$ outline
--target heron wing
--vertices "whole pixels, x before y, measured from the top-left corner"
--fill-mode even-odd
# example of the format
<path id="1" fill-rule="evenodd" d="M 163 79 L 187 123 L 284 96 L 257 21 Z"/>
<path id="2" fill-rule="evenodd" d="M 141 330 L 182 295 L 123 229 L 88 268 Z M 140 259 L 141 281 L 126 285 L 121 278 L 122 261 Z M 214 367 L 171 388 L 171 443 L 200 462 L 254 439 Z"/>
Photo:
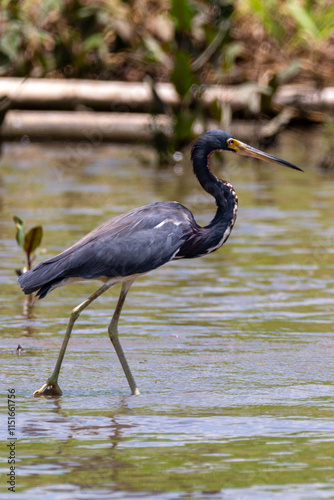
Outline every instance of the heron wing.
<path id="1" fill-rule="evenodd" d="M 99 278 L 124 277 L 148 272 L 170 261 L 184 242 L 192 232 L 195 222 L 190 211 L 178 203 L 168 202 L 157 203 L 136 209 L 107 221 L 92 231 L 72 246 L 60 254 L 40 264 L 20 277 L 19 282 L 26 293 L 32 293 L 47 284 L 54 285 L 67 278 L 95 279 Z"/>
<path id="2" fill-rule="evenodd" d="M 72 247 L 65 252 L 61 258 L 70 258 L 71 266 L 79 276 L 88 279 L 92 279 L 103 276 L 109 277 L 120 276 L 128 276 L 147 272 L 160 266 L 169 261 L 178 250 L 185 240 L 189 231 L 189 222 L 182 211 L 174 208 L 173 215 L 167 206 L 155 205 L 136 210 L 110 220 L 98 227 Z"/>

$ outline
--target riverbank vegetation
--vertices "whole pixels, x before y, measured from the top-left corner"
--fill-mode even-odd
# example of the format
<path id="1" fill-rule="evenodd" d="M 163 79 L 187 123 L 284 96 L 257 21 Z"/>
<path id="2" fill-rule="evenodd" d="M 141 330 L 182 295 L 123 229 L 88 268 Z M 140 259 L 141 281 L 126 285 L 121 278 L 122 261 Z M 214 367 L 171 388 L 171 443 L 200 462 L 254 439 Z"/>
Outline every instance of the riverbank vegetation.
<path id="1" fill-rule="evenodd" d="M 155 81 L 173 81 L 181 94 L 185 94 L 194 82 L 230 84 L 251 81 L 265 82 L 274 74 L 289 72 L 287 76 L 295 81 L 310 81 L 318 86 L 334 84 L 334 4 L 329 0 L 292 0 L 288 1 L 268 0 L 261 2 L 257 0 L 131 0 L 100 0 L 94 3 L 87 0 L 3 0 L 1 11 L 0 71 L 2 76 L 89 78 L 109 80 L 141 81 L 147 75 Z"/>

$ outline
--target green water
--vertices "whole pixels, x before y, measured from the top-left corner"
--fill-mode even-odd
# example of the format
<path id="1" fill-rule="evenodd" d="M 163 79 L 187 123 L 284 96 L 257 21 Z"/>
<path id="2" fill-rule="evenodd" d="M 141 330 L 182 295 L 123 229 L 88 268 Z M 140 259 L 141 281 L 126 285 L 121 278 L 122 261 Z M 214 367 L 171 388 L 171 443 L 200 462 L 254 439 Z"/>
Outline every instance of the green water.
<path id="1" fill-rule="evenodd" d="M 214 201 L 197 185 L 187 158 L 175 169 L 159 171 L 153 166 L 154 154 L 146 147 L 124 146 L 56 145 L 6 144 L 1 161 L 0 336 L 1 375 L 1 444 L 2 500 L 44 498 L 48 500 L 121 499 L 183 499 L 188 498 L 237 500 L 334 498 L 334 338 L 333 334 L 334 288 L 334 177 L 315 168 L 321 137 L 313 132 L 287 132 L 270 152 L 303 167 L 305 174 L 224 154 L 213 161 L 216 174 L 231 181 L 239 196 L 239 218 L 228 242 L 220 251 L 199 260 L 174 262 L 137 280 L 129 293 L 119 327 L 121 340 L 142 395 L 132 397 L 106 331 L 119 291 L 116 287 L 96 301 L 78 319 L 65 357 L 59 382 L 64 393 L 61 398 L 32 398 L 33 391 L 41 387 L 53 369 L 71 309 L 99 287 L 98 283 L 78 284 L 60 288 L 35 305 L 31 315 L 25 314 L 25 299 L 16 282 L 14 270 L 22 265 L 23 256 L 14 239 L 13 214 L 22 217 L 28 226 L 43 224 L 45 253 L 38 261 L 61 251 L 101 222 L 134 207 L 160 200 L 177 200 L 189 207 L 202 225 L 208 223 L 214 214 Z M 8 470 L 7 389 L 16 389 L 16 494 L 7 490 L 6 477 Z M 18 344 L 24 349 L 19 357 L 16 350 Z"/>

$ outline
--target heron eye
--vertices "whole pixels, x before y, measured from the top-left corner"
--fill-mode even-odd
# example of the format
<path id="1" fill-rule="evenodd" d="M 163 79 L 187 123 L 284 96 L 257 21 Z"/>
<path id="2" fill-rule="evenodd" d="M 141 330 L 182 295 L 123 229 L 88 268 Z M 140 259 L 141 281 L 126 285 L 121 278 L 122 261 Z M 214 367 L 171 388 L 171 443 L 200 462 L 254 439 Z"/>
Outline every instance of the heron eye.
<path id="1" fill-rule="evenodd" d="M 228 143 L 231 147 L 234 143 L 233 139 L 229 139 L 228 142 Z"/>

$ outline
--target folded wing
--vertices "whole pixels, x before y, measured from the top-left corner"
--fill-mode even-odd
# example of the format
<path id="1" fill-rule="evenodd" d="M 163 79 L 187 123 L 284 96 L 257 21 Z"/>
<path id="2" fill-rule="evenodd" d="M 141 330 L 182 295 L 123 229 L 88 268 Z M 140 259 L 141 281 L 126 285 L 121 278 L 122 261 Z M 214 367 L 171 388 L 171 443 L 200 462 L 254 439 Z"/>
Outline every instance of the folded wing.
<path id="1" fill-rule="evenodd" d="M 62 253 L 42 263 L 20 276 L 19 282 L 24 292 L 28 294 L 37 291 L 40 298 L 44 297 L 48 292 L 70 278 L 93 279 L 117 278 L 146 273 L 170 261 L 195 228 L 196 224 L 189 210 L 177 203 L 166 202 L 154 204 L 139 208 L 105 222 Z"/>

